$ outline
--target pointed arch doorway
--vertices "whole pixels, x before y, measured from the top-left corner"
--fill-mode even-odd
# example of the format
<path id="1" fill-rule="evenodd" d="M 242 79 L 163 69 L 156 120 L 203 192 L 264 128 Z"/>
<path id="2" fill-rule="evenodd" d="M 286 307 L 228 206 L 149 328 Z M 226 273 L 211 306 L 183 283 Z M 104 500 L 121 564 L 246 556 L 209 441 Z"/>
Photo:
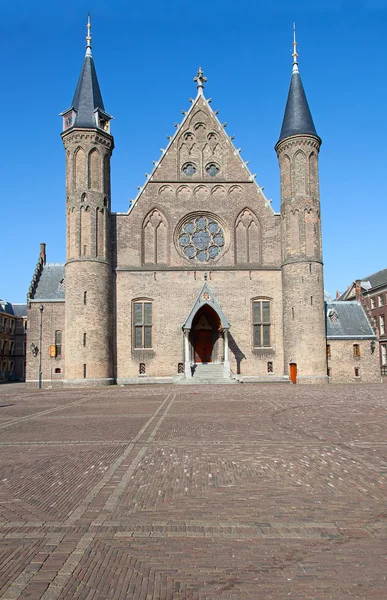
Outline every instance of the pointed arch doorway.
<path id="1" fill-rule="evenodd" d="M 221 337 L 221 332 L 222 328 L 218 314 L 208 305 L 206 304 L 198 310 L 193 320 L 190 339 L 193 349 L 194 363 L 208 363 L 213 362 L 217 359 L 218 343 Z"/>
<path id="2" fill-rule="evenodd" d="M 184 373 L 186 378 L 192 378 L 192 367 L 199 363 L 211 363 L 215 362 L 223 364 L 224 377 L 230 378 L 230 370 L 228 340 L 228 333 L 230 325 L 206 281 L 182 327 L 184 338 Z"/>

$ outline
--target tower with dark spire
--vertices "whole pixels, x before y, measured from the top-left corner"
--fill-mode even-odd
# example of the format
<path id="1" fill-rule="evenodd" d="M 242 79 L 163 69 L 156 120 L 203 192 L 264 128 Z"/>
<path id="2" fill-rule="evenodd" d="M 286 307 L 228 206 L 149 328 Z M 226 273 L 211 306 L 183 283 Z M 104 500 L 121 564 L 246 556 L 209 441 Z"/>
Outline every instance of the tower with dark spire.
<path id="1" fill-rule="evenodd" d="M 86 51 L 82 68 L 71 107 L 62 113 L 63 121 L 62 138 L 66 153 L 66 237 L 67 241 L 66 256 L 66 296 L 65 311 L 66 333 L 66 383 L 97 385 L 112 383 L 112 317 L 111 296 L 112 276 L 110 230 L 111 226 L 110 175 L 110 160 L 114 145 L 110 130 L 111 117 L 105 110 L 94 64 L 91 45 L 91 26 L 89 17 L 87 26 Z"/>
<path id="2" fill-rule="evenodd" d="M 319 187 L 318 158 L 321 142 L 314 125 L 299 71 L 296 37 L 294 29 L 293 56 L 293 66 L 289 91 L 279 140 L 275 147 L 279 161 L 281 178 L 281 226 L 282 248 L 283 315 L 284 323 L 284 372 L 289 373 L 289 365 L 294 362 L 297 366 L 297 378 L 298 382 L 313 383 L 327 382 L 325 323 Z"/>

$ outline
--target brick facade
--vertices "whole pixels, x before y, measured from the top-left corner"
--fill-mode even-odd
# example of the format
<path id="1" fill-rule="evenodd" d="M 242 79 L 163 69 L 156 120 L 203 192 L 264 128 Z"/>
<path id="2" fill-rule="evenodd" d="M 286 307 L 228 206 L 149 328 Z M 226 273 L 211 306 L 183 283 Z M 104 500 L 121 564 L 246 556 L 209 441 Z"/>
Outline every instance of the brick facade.
<path id="1" fill-rule="evenodd" d="M 377 357 L 377 352 L 371 344 L 370 340 L 353 339 L 349 340 L 328 340 L 328 370 L 330 382 L 335 383 L 374 383 L 380 381 L 380 374 Z"/>
<path id="2" fill-rule="evenodd" d="M 327 383 L 326 343 L 318 167 L 318 155 L 321 141 L 315 132 L 306 99 L 302 100 L 307 133 L 291 130 L 276 146 L 281 175 L 281 213 L 274 211 L 203 94 L 204 76 L 198 71 L 198 94 L 128 212 L 111 214 L 110 183 L 110 160 L 114 145 L 109 126 L 110 115 L 105 114 L 89 46 L 72 107 L 64 115 L 63 141 L 66 155 L 67 260 L 65 270 L 66 299 L 52 303 L 40 292 L 43 313 L 39 313 L 39 284 L 31 297 L 29 343 L 39 335 L 40 316 L 43 320 L 42 355 L 29 359 L 28 378 L 33 382 L 41 359 L 44 385 L 57 385 L 59 378 L 53 369 L 53 360 L 65 385 L 101 385 L 167 378 L 171 380 L 189 379 L 199 363 L 223 363 L 225 378 L 288 379 L 290 362 L 297 365 L 299 383 Z M 63 331 L 62 358 L 51 359 L 48 352 L 58 329 Z M 48 268 L 43 258 L 38 265 L 35 279 L 40 280 Z M 297 69 L 291 86 L 302 86 Z M 283 121 L 289 129 L 289 102 Z M 187 326 L 185 322 L 195 306 L 199 307 Z"/>

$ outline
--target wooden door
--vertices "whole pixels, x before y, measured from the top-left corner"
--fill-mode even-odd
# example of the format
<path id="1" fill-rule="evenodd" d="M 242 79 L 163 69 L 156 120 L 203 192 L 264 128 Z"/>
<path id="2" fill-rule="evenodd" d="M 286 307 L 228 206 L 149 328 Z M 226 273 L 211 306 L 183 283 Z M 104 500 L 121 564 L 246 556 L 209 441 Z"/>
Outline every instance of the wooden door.
<path id="1" fill-rule="evenodd" d="M 194 343 L 195 357 L 195 362 L 212 362 L 212 353 L 213 347 L 212 334 L 211 330 L 196 330 L 195 333 Z"/>
<path id="2" fill-rule="evenodd" d="M 289 366 L 290 376 L 290 380 L 294 383 L 296 383 L 297 379 L 297 364 L 295 363 L 290 363 Z"/>

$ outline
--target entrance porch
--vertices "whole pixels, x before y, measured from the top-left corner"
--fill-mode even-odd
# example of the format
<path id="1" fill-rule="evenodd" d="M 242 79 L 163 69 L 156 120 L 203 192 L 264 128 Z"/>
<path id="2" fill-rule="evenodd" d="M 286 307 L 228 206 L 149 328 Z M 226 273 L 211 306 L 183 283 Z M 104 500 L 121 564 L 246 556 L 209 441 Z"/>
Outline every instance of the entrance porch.
<path id="1" fill-rule="evenodd" d="M 218 378 L 221 373 L 224 379 L 230 379 L 230 369 L 228 339 L 228 331 L 230 326 L 208 285 L 205 284 L 188 317 L 182 327 L 184 336 L 184 374 L 187 379 L 204 372 L 216 374 Z M 205 364 L 210 367 L 203 371 Z"/>

